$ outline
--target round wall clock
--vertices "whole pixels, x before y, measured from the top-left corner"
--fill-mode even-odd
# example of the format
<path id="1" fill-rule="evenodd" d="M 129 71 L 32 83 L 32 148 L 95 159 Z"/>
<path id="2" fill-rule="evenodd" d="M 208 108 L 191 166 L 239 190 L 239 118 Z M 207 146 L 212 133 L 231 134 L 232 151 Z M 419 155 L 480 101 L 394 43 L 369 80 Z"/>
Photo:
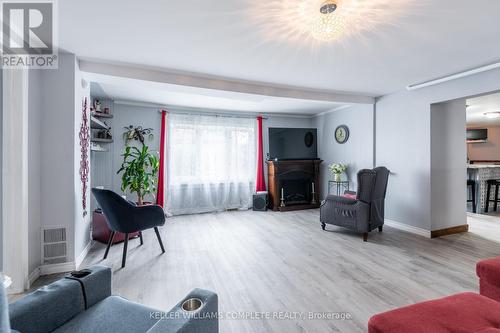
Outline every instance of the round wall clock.
<path id="1" fill-rule="evenodd" d="M 347 142 L 349 138 L 349 128 L 345 125 L 340 125 L 342 126 L 338 126 L 335 131 L 335 139 L 339 144 L 343 144 Z"/>

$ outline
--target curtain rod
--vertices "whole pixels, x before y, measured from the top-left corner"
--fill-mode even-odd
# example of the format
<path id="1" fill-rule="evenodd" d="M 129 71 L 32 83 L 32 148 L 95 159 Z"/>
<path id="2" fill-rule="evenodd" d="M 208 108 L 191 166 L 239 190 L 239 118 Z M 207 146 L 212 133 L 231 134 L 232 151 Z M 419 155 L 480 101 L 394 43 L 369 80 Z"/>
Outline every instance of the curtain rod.
<path id="1" fill-rule="evenodd" d="M 205 112 L 194 112 L 180 111 L 172 110 L 174 111 L 159 109 L 158 112 L 162 114 L 162 111 L 167 111 L 165 112 L 174 114 L 191 115 L 198 115 L 215 117 L 230 118 L 245 118 L 254 119 L 260 116 L 264 120 L 270 119 L 269 118 L 265 116 L 261 116 L 257 114 L 255 115 L 246 115 L 228 114 L 230 113 L 225 114 Z"/>

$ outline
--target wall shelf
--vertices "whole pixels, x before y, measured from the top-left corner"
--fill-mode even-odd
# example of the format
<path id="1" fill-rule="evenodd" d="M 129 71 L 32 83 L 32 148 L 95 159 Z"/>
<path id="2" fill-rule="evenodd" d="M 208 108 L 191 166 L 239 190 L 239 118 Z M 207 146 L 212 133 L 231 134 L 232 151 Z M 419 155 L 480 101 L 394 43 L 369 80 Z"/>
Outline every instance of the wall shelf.
<path id="1" fill-rule="evenodd" d="M 92 111 L 91 114 L 91 116 L 98 118 L 113 118 L 113 115 L 112 114 L 108 114 L 101 112 Z"/>
<path id="2" fill-rule="evenodd" d="M 94 129 L 106 129 L 104 130 L 110 129 L 110 126 L 109 126 L 97 118 L 91 115 L 91 119 L 90 117 L 91 123 L 91 128 Z"/>
<path id="3" fill-rule="evenodd" d="M 108 152 L 108 150 L 104 148 L 100 147 L 91 147 L 91 151 L 96 152 Z"/>
<path id="4" fill-rule="evenodd" d="M 102 143 L 112 143 L 113 141 L 113 139 L 97 138 L 93 138 L 92 137 L 91 142 Z"/>

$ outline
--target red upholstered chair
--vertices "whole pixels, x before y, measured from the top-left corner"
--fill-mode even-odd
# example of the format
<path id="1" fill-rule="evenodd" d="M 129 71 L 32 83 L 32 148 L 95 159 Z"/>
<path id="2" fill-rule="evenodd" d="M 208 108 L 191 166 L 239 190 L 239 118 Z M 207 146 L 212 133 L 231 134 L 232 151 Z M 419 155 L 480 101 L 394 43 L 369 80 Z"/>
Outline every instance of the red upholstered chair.
<path id="1" fill-rule="evenodd" d="M 500 332 L 500 303 L 493 300 L 487 297 L 472 293 L 463 293 L 436 300 L 419 303 L 377 315 L 371 318 L 368 324 L 368 333 L 448 333 L 452 332 L 461 333 L 491 333 Z"/>
<path id="2" fill-rule="evenodd" d="M 476 269 L 476 273 L 480 280 L 479 284 L 480 286 L 480 294 L 487 297 L 500 302 L 500 257 L 497 258 L 489 259 L 481 261 L 477 264 Z"/>

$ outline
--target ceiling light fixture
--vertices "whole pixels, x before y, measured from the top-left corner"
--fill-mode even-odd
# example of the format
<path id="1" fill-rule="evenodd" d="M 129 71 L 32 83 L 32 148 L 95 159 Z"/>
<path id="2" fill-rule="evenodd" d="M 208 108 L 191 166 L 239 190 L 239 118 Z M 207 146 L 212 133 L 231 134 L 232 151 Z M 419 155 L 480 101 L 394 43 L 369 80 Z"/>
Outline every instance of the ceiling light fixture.
<path id="1" fill-rule="evenodd" d="M 323 41 L 328 41 L 340 38 L 344 33 L 346 29 L 346 22 L 345 18 L 339 11 L 340 0 L 328 0 L 323 2 L 319 10 L 319 15 L 312 20 L 312 30 L 311 28 L 312 35 L 315 39 Z"/>
<path id="2" fill-rule="evenodd" d="M 500 118 L 500 111 L 497 111 L 493 112 L 488 112 L 484 113 L 484 116 L 489 119 L 493 119 Z"/>
<path id="3" fill-rule="evenodd" d="M 332 13 L 336 10 L 338 6 L 336 1 L 326 1 L 321 7 L 320 9 L 320 13 L 323 14 L 328 14 Z"/>
<path id="4" fill-rule="evenodd" d="M 267 0 L 263 1 L 249 1 L 249 16 L 266 41 L 279 40 L 305 46 L 305 44 L 316 47 L 326 43 L 331 44 L 345 44 L 355 38 L 360 39 L 365 38 L 364 33 L 383 34 L 391 30 L 386 28 L 397 27 L 406 17 L 415 15 L 421 12 L 427 13 L 424 9 L 430 0 L 298 0 Z"/>

